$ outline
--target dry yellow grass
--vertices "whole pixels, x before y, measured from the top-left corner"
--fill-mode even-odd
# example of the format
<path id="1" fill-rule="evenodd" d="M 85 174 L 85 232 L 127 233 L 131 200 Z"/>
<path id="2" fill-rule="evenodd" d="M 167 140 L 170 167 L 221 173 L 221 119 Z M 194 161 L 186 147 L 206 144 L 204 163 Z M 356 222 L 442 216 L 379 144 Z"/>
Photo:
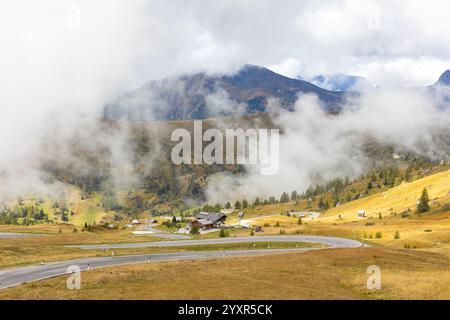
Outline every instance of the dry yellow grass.
<path id="1" fill-rule="evenodd" d="M 0 299 L 238 299 L 424 299 L 450 299 L 450 280 L 449 259 L 446 255 L 415 251 L 380 248 L 360 248 L 354 249 L 325 250 L 313 252 L 252 257 L 226 258 L 211 260 L 188 261 L 134 265 L 94 270 L 82 273 L 82 289 L 71 291 L 66 288 L 66 277 L 54 278 L 0 291 Z M 381 290 L 372 291 L 366 288 L 367 266 L 376 264 L 381 267 Z"/>
<path id="2" fill-rule="evenodd" d="M 384 217 L 394 213 L 399 213 L 408 209 L 414 211 L 416 207 L 416 202 L 420 197 L 422 191 L 426 186 L 431 201 L 436 201 L 441 203 L 446 203 L 450 202 L 450 171 L 446 171 L 431 175 L 409 183 L 405 183 L 382 193 L 378 193 L 370 196 L 346 203 L 338 207 L 333 208 L 327 211 L 321 221 L 335 221 L 340 214 L 342 218 L 341 222 L 353 221 L 357 220 L 357 212 L 361 209 L 365 210 L 368 217 L 377 217 L 380 212 Z"/>
<path id="3" fill-rule="evenodd" d="M 262 225 L 268 223 L 271 227 L 263 227 L 263 235 L 275 235 L 280 233 L 280 229 L 288 234 L 303 234 L 344 237 L 362 240 L 375 244 L 385 245 L 391 247 L 403 248 L 405 244 L 418 249 L 450 249 L 450 212 L 442 212 L 440 213 L 427 213 L 420 215 L 412 215 L 407 218 L 402 218 L 398 216 L 387 217 L 382 219 L 375 218 L 371 219 L 363 219 L 353 222 L 336 223 L 321 220 L 306 222 L 301 225 L 296 224 L 298 219 L 284 216 L 278 216 L 259 218 L 253 223 Z M 231 233 L 232 236 L 248 235 L 248 230 L 242 230 Z M 382 233 L 382 238 L 378 239 L 374 237 L 378 231 Z M 394 235 L 398 231 L 401 239 L 394 239 Z M 278 221 L 280 227 L 275 227 Z"/>
<path id="4" fill-rule="evenodd" d="M 282 230 L 289 234 L 306 234 L 331 235 L 366 240 L 373 243 L 402 248 L 406 245 L 415 248 L 431 250 L 441 249 L 445 250 L 450 249 L 450 212 L 440 212 L 439 206 L 450 202 L 450 171 L 445 171 L 408 183 L 400 185 L 385 192 L 350 202 L 329 210 L 318 220 L 308 221 L 304 219 L 301 226 L 296 223 L 299 219 L 277 214 L 281 210 L 286 210 L 291 204 L 282 204 L 268 206 L 263 210 L 268 214 L 264 216 L 256 216 L 252 214 L 252 224 L 262 225 L 267 224 L 264 228 L 264 234 L 277 234 Z M 428 190 L 433 211 L 421 215 L 415 214 L 415 204 L 425 186 Z M 365 209 L 368 218 L 357 218 L 358 209 Z M 409 209 L 410 217 L 401 218 L 400 212 Z M 249 232 L 241 230 L 231 234 L 233 235 L 244 235 Z M 376 240 L 375 236 L 377 232 L 381 232 L 382 238 Z M 394 235 L 398 231 L 401 239 L 394 239 Z M 382 219 L 378 219 L 380 212 Z M 278 223 L 280 227 L 275 227 Z"/>

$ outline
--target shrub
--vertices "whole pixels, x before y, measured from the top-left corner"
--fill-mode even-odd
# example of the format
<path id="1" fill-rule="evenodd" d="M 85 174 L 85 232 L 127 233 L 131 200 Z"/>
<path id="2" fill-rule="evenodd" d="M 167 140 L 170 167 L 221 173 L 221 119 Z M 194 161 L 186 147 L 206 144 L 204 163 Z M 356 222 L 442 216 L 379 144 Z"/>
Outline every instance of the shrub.
<path id="1" fill-rule="evenodd" d="M 279 224 L 278 220 L 274 226 L 276 227 L 280 227 L 280 222 Z"/>
<path id="2" fill-rule="evenodd" d="M 262 226 L 266 227 L 270 227 L 270 224 L 268 223 L 264 223 L 264 225 Z"/>
<path id="3" fill-rule="evenodd" d="M 196 226 L 192 226 L 189 232 L 191 235 L 195 235 L 199 234 L 199 228 Z"/>
<path id="4" fill-rule="evenodd" d="M 376 238 L 378 239 L 382 238 L 382 232 L 380 231 L 378 231 L 375 235 Z"/>
<path id="5" fill-rule="evenodd" d="M 405 218 L 410 217 L 410 214 L 406 212 L 402 212 L 401 214 L 401 218 Z"/>
<path id="6" fill-rule="evenodd" d="M 77 233 L 78 232 L 77 228 L 74 228 L 73 231 L 73 233 Z"/>
<path id="7" fill-rule="evenodd" d="M 394 235 L 394 239 L 400 239 L 400 235 L 399 231 L 396 231 Z"/>
<path id="8" fill-rule="evenodd" d="M 219 235 L 219 237 L 224 238 L 224 237 L 228 237 L 229 235 L 228 231 L 226 230 L 222 227 L 220 230 Z"/>

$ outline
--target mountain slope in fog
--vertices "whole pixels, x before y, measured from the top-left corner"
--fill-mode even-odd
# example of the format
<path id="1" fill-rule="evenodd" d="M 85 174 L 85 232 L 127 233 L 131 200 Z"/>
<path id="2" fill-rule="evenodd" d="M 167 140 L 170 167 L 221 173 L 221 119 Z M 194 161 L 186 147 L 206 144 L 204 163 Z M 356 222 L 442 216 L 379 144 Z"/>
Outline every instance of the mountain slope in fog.
<path id="1" fill-rule="evenodd" d="M 316 94 L 320 99 L 323 109 L 331 113 L 335 113 L 339 111 L 344 100 L 344 93 L 325 90 L 308 82 L 283 76 L 263 67 L 247 65 L 234 75 L 224 75 L 210 76 L 202 73 L 148 82 L 140 88 L 120 98 L 106 107 L 104 111 L 105 118 L 112 120 L 124 119 L 134 121 L 188 119 L 201 119 L 234 114 L 245 114 L 270 111 L 269 101 L 274 98 L 278 99 L 282 108 L 292 111 L 299 94 Z"/>
<path id="2" fill-rule="evenodd" d="M 450 86 L 450 70 L 446 70 L 440 77 L 437 82 L 436 85 L 443 85 Z"/>
<path id="3" fill-rule="evenodd" d="M 426 88 L 434 100 L 437 107 L 442 110 L 446 109 L 450 109 L 450 70 L 446 70 L 439 78 L 437 82 Z"/>
<path id="4" fill-rule="evenodd" d="M 209 75 L 202 73 L 167 78 L 148 82 L 141 87 L 119 98 L 104 108 L 104 118 L 110 120 L 146 121 L 155 120 L 203 119 L 224 116 L 249 114 L 254 113 L 272 111 L 270 100 L 275 98 L 281 107 L 292 112 L 297 98 L 303 94 L 315 94 L 319 99 L 322 109 L 330 113 L 339 113 L 348 95 L 354 96 L 374 88 L 364 78 L 347 76 L 317 77 L 310 82 L 286 77 L 263 67 L 252 65 L 246 65 L 234 75 Z M 435 84 L 427 88 L 432 95 L 438 100 L 437 105 L 441 106 L 449 102 L 450 70 L 446 70 Z"/>

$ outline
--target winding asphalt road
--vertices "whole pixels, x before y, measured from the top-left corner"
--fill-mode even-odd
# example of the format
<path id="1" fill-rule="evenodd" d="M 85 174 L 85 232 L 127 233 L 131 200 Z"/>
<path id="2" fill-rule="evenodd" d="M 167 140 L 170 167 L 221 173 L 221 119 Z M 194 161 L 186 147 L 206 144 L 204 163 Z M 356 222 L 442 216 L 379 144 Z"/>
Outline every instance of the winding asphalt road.
<path id="1" fill-rule="evenodd" d="M 271 242 L 295 242 L 316 243 L 331 247 L 354 247 L 361 246 L 360 242 L 354 240 L 342 238 L 317 236 L 293 235 L 286 236 L 254 236 L 240 237 L 218 238 L 195 240 L 165 241 L 142 242 L 136 243 L 103 244 L 99 245 L 71 245 L 65 247 L 72 248 L 99 250 L 122 249 L 136 248 L 157 247 L 169 247 L 180 246 L 205 245 L 239 243 Z"/>
<path id="2" fill-rule="evenodd" d="M 53 262 L 42 265 L 31 266 L 2 270 L 0 270 L 0 288 L 5 288 L 19 285 L 28 282 L 40 280 L 68 274 L 67 268 L 74 265 L 79 267 L 81 271 L 121 265 L 162 261 L 187 260 L 210 258 L 217 258 L 225 256 L 234 256 L 257 255 L 292 252 L 300 252 L 312 250 L 319 250 L 325 248 L 353 248 L 363 246 L 360 242 L 348 239 L 331 237 L 311 236 L 261 236 L 230 238 L 222 238 L 198 240 L 163 241 L 155 242 L 133 243 L 102 245 L 89 245 L 69 246 L 84 249 L 109 249 L 130 248 L 183 246 L 213 244 L 244 243 L 269 242 L 300 242 L 322 244 L 323 248 L 317 247 L 289 249 L 271 249 L 216 251 L 204 251 L 182 252 L 117 256 L 94 258 L 84 258 L 65 261 Z"/>

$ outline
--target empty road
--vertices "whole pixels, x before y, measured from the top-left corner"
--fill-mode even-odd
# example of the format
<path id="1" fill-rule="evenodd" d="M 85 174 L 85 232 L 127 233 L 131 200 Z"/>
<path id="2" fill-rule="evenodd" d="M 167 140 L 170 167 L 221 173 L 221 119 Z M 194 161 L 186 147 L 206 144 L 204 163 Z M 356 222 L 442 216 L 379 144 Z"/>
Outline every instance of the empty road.
<path id="1" fill-rule="evenodd" d="M 315 243 L 322 244 L 329 247 L 356 247 L 361 246 L 361 243 L 357 241 L 349 239 L 333 237 L 297 235 L 289 235 L 287 236 L 252 236 L 242 237 L 220 238 L 205 239 L 197 240 L 162 241 L 131 243 L 108 244 L 92 245 L 71 245 L 65 247 L 74 248 L 98 250 L 120 249 L 135 248 L 158 247 L 190 246 L 193 245 L 209 245 L 220 244 L 241 243 L 270 242 L 296 242 Z"/>
<path id="2" fill-rule="evenodd" d="M 16 233 L 8 233 L 0 232 L 0 239 L 11 238 L 16 238 L 29 237 L 44 236 L 44 234 L 34 234 Z"/>
<path id="3" fill-rule="evenodd" d="M 251 250 L 209 251 L 177 252 L 169 253 L 147 254 L 90 258 L 83 258 L 71 260 L 47 263 L 43 265 L 38 265 L 0 270 L 0 288 L 5 288 L 19 285 L 28 282 L 45 279 L 67 274 L 67 268 L 74 265 L 79 267 L 82 272 L 91 269 L 130 264 L 164 261 L 185 260 L 212 258 L 216 258 L 228 256 L 259 255 L 292 252 L 300 252 L 312 250 L 319 250 L 325 248 L 353 248 L 363 246 L 360 242 L 348 239 L 331 237 L 311 236 L 298 236 L 262 236 L 231 238 L 222 238 L 198 240 L 186 240 L 120 244 L 108 245 L 94 245 L 72 246 L 85 249 L 103 249 L 128 248 L 184 246 L 194 245 L 215 244 L 240 243 L 271 242 L 301 242 L 323 244 L 324 248 L 318 247 L 290 249 L 265 249 Z"/>

